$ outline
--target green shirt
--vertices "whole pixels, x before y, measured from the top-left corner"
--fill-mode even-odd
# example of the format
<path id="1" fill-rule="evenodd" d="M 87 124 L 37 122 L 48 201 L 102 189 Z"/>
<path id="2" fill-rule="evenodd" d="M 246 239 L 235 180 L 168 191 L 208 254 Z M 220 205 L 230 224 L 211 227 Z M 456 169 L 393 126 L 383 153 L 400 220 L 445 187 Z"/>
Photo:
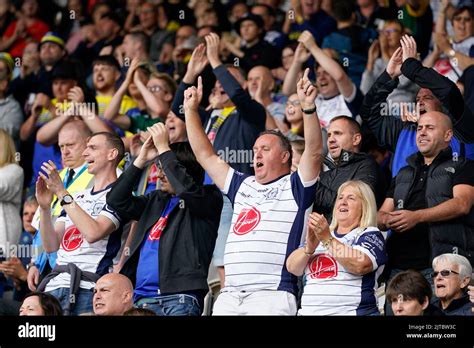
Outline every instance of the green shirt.
<path id="1" fill-rule="evenodd" d="M 159 118 L 154 118 L 156 119 L 151 118 L 148 114 L 143 114 L 130 118 L 131 124 L 129 130 L 133 133 L 137 133 L 140 131 L 146 131 L 148 127 L 150 127 L 156 123 L 160 122 L 164 122 Z"/>

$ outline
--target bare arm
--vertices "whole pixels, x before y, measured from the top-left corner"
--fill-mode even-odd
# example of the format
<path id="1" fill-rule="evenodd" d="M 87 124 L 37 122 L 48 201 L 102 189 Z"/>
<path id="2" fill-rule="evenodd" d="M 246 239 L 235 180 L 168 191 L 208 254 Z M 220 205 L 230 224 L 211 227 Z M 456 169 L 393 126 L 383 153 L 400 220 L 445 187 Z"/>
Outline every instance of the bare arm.
<path id="1" fill-rule="evenodd" d="M 104 238 L 114 231 L 118 227 L 109 218 L 99 215 L 95 220 L 77 204 L 74 201 L 73 203 L 64 205 L 63 208 L 69 217 L 88 243 L 94 243 Z M 38 172 L 42 179 L 41 181 L 46 183 L 51 191 L 57 196 L 60 202 L 69 192 L 65 189 L 54 164 L 51 160 L 49 163 L 44 162 L 41 168 L 48 176 L 47 176 L 41 172 Z M 47 224 L 45 228 L 49 228 Z"/>
<path id="2" fill-rule="evenodd" d="M 42 144 L 48 146 L 54 144 L 58 141 L 58 134 L 63 125 L 67 123 L 72 118 L 67 115 L 61 115 L 61 116 L 54 118 L 39 129 L 36 136 L 37 141 Z"/>
<path id="3" fill-rule="evenodd" d="M 337 261 L 343 265 L 345 269 L 351 273 L 358 275 L 363 275 L 373 271 L 373 266 L 372 262 L 368 256 L 363 252 L 345 244 L 335 239 L 332 239 L 328 247 L 329 252 Z"/>
<path id="4" fill-rule="evenodd" d="M 26 141 L 35 130 L 36 129 L 36 125 L 39 115 L 32 113 L 25 122 L 21 125 L 20 130 L 20 138 L 22 141 Z"/>
<path id="5" fill-rule="evenodd" d="M 126 78 L 125 79 L 119 88 L 114 94 L 111 100 L 104 113 L 104 118 L 108 120 L 114 120 L 119 114 L 121 103 L 123 98 L 126 93 L 129 86 L 132 80 L 134 72 L 138 66 L 139 62 L 137 58 L 134 58 L 131 63 L 127 72 Z"/>
<path id="6" fill-rule="evenodd" d="M 308 60 L 310 56 L 310 52 L 308 52 L 302 43 L 299 43 L 295 51 L 294 58 L 286 75 L 283 83 L 282 90 L 283 94 L 289 96 L 294 93 L 296 93 L 296 85 L 300 77 L 300 76 L 304 62 Z"/>
<path id="7" fill-rule="evenodd" d="M 299 248 L 293 251 L 288 258 L 286 263 L 287 271 L 297 276 L 302 276 L 307 265 L 310 259 L 311 259 L 312 253 L 305 248 L 307 247 L 302 247 L 304 248 Z"/>
<path id="8" fill-rule="evenodd" d="M 199 104 L 202 97 L 202 80 L 200 76 L 198 79 L 198 87 L 191 87 L 186 90 L 184 96 L 184 108 L 188 138 L 194 153 L 198 161 L 205 170 L 210 176 L 214 182 L 221 190 L 224 189 L 226 179 L 230 166 L 216 155 L 213 148 L 206 135 L 202 126 L 198 111 Z"/>
<path id="9" fill-rule="evenodd" d="M 390 215 L 388 214 L 394 211 L 395 207 L 393 198 L 386 198 L 383 204 L 379 210 L 378 213 L 377 218 L 378 228 L 381 230 L 386 230 L 390 228 L 387 225 L 388 221 L 387 220 Z"/>
<path id="10" fill-rule="evenodd" d="M 298 170 L 302 177 L 302 180 L 306 182 L 314 180 L 318 177 L 323 159 L 323 154 L 322 133 L 319 120 L 315 111 L 310 114 L 303 113 L 305 148 L 301 158 Z M 314 103 L 317 93 L 316 87 L 312 85 L 308 78 L 309 68 L 307 68 L 302 79 L 298 82 L 297 89 L 298 96 L 303 110 L 314 109 L 316 108 Z"/>
<path id="11" fill-rule="evenodd" d="M 474 194 L 474 187 L 469 185 L 460 184 L 453 187 L 453 198 L 446 201 L 434 207 L 418 210 L 420 217 L 420 222 L 426 222 L 430 223 L 450 220 L 468 214 L 472 206 Z"/>
<path id="12" fill-rule="evenodd" d="M 317 45 L 312 34 L 308 31 L 304 31 L 301 35 L 298 41 L 303 43 L 323 69 L 335 80 L 338 87 L 339 91 L 345 98 L 349 98 L 354 92 L 354 85 L 348 75 L 344 71 L 342 67 L 333 59 L 324 53 L 322 49 Z"/>

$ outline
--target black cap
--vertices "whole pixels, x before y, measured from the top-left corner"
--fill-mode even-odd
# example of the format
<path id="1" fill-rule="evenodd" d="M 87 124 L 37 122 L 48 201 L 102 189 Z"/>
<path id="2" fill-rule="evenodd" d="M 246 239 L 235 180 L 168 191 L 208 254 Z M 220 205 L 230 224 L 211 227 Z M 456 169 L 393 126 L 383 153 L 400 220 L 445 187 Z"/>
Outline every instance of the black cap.
<path id="1" fill-rule="evenodd" d="M 236 22 L 234 27 L 236 31 L 240 34 L 240 27 L 243 22 L 247 20 L 250 20 L 254 22 L 257 26 L 263 30 L 264 30 L 264 24 L 263 20 L 261 16 L 250 13 L 247 14 L 241 18 Z"/>
<path id="2" fill-rule="evenodd" d="M 79 70 L 78 63 L 67 60 L 61 60 L 61 61 L 57 63 L 52 72 L 52 80 L 57 79 L 65 79 L 78 81 L 80 77 L 79 74 Z"/>

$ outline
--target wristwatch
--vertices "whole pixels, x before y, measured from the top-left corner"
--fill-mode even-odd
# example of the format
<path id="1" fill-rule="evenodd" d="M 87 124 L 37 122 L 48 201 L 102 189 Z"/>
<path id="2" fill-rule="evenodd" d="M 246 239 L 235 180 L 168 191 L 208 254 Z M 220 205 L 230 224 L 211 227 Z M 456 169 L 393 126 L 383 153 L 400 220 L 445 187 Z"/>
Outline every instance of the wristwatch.
<path id="1" fill-rule="evenodd" d="M 451 48 L 448 52 L 448 54 L 450 58 L 454 58 L 456 54 L 456 51 L 455 50 Z"/>
<path id="2" fill-rule="evenodd" d="M 62 199 L 60 202 L 61 207 L 62 206 L 67 205 L 73 203 L 73 198 L 70 194 L 66 194 Z"/>
<path id="3" fill-rule="evenodd" d="M 312 114 L 316 112 L 316 106 L 312 107 L 314 108 L 309 109 L 305 109 L 301 108 L 302 112 L 305 114 Z"/>

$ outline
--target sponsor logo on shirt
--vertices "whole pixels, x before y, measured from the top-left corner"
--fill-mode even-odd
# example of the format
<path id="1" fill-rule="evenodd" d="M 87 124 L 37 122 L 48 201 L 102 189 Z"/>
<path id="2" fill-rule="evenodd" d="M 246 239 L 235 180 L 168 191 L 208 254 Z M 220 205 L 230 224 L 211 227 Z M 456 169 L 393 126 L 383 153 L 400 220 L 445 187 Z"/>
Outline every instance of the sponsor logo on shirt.
<path id="1" fill-rule="evenodd" d="M 62 248 L 66 251 L 69 252 L 73 251 L 77 249 L 82 245 L 83 241 L 83 237 L 79 230 L 73 225 L 66 229 L 61 244 Z"/>
<path id="2" fill-rule="evenodd" d="M 257 226 L 260 221 L 261 217 L 261 213 L 254 206 L 250 209 L 242 209 L 234 225 L 233 230 L 235 234 L 240 235 L 244 235 L 250 232 Z"/>
<path id="3" fill-rule="evenodd" d="M 327 254 L 318 254 L 312 261 L 309 266 L 310 273 L 309 276 L 312 279 L 322 279 L 333 278 L 338 275 L 338 266 L 336 260 L 331 256 Z"/>

